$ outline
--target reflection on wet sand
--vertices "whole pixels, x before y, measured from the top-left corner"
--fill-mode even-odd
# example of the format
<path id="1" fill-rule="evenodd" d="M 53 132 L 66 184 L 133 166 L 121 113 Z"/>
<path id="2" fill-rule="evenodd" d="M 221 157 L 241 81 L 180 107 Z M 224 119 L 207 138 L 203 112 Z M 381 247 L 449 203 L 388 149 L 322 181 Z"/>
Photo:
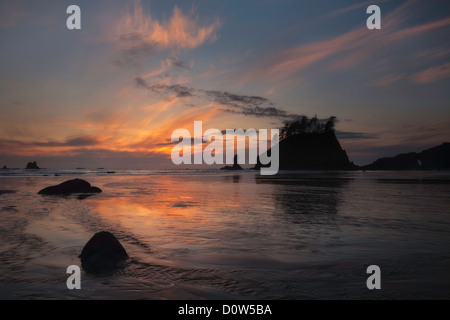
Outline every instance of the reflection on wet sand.
<path id="1" fill-rule="evenodd" d="M 241 180 L 241 175 L 239 174 L 233 174 L 235 175 L 230 176 L 232 175 L 227 175 L 223 176 L 223 177 L 226 182 L 239 183 Z"/>
<path id="2" fill-rule="evenodd" d="M 309 174 L 294 174 L 282 174 L 275 176 L 256 176 L 255 180 L 257 184 L 268 184 L 273 186 L 272 191 L 275 207 L 279 211 L 289 214 L 331 214 L 333 215 L 338 213 L 338 205 L 341 198 L 341 193 L 342 189 L 348 186 L 352 179 L 338 173 L 319 176 L 318 175 L 312 176 Z"/>

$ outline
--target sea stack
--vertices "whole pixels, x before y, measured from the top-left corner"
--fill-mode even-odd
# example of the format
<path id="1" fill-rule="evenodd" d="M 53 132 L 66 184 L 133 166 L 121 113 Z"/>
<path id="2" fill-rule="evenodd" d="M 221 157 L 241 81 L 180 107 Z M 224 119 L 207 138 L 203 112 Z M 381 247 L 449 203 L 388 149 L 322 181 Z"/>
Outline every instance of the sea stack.
<path id="1" fill-rule="evenodd" d="M 34 162 L 28 162 L 26 168 L 27 169 L 40 169 L 37 164 L 35 160 Z"/>
<path id="2" fill-rule="evenodd" d="M 234 162 L 233 166 L 226 166 L 221 168 L 221 170 L 243 170 L 243 169 L 238 163 L 238 157 L 236 154 L 234 157 Z"/>
<path id="3" fill-rule="evenodd" d="M 96 274 L 114 271 L 116 269 L 129 257 L 126 251 L 114 235 L 106 231 L 102 231 L 97 233 L 87 242 L 82 251 L 80 256 L 83 269 L 87 272 Z"/>
<path id="4" fill-rule="evenodd" d="M 342 149 L 334 131 L 328 131 L 321 133 L 305 133 L 292 135 L 284 139 L 279 142 L 279 170 L 355 170 L 359 167 L 350 162 L 345 150 Z M 258 157 L 257 165 L 253 169 L 257 170 L 268 165 L 262 165 Z M 267 156 L 271 156 L 271 149 L 268 149 Z"/>

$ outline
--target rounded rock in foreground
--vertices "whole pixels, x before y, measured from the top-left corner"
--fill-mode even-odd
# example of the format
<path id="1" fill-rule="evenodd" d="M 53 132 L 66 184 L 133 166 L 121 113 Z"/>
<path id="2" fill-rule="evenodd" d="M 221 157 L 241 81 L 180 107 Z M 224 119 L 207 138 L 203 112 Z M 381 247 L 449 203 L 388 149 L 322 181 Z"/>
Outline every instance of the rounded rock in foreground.
<path id="1" fill-rule="evenodd" d="M 74 179 L 62 183 L 58 185 L 45 188 L 38 192 L 38 194 L 45 195 L 69 195 L 75 193 L 100 193 L 102 192 L 101 188 L 93 187 L 89 183 L 81 179 Z"/>
<path id="2" fill-rule="evenodd" d="M 128 255 L 126 251 L 114 235 L 107 231 L 103 231 L 97 233 L 87 242 L 80 255 L 82 267 L 89 273 L 104 273 L 113 271 L 121 266 L 121 263 L 128 259 Z"/>

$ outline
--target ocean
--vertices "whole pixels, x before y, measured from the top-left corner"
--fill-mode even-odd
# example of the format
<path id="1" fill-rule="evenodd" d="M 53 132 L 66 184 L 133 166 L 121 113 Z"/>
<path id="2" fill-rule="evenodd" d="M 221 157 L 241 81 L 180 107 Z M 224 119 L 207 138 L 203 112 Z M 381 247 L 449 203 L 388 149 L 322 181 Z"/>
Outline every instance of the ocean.
<path id="1" fill-rule="evenodd" d="M 103 170 L 0 170 L 0 299 L 154 299 L 158 300 L 213 299 L 295 300 L 306 299 L 450 299 L 450 172 L 429 171 L 377 172 L 280 172 L 275 176 L 262 176 L 256 171 L 228 172 L 217 170 L 144 171 L 120 170 L 108 174 Z M 123 267 L 109 274 L 93 275 L 81 270 L 81 290 L 69 290 L 66 285 L 68 265 L 81 265 L 79 254 L 88 240 L 98 231 L 108 231 L 115 235 L 127 251 L 130 258 Z M 38 190 L 75 178 L 81 178 L 102 189 L 102 193 L 82 199 L 76 196 L 62 197 L 37 195 Z M 366 284 L 370 264 L 380 267 L 381 289 L 369 290 Z"/>

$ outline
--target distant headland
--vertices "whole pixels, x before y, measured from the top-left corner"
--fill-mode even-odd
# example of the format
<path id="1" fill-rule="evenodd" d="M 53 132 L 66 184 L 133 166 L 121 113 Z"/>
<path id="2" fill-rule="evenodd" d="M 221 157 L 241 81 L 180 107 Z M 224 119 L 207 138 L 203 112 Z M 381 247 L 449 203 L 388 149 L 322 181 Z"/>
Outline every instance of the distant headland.
<path id="1" fill-rule="evenodd" d="M 418 153 L 414 152 L 404 154 L 400 154 L 393 157 L 380 158 L 371 164 L 361 167 L 362 170 L 450 170 L 450 143 L 446 142 L 441 145 L 423 151 Z"/>

